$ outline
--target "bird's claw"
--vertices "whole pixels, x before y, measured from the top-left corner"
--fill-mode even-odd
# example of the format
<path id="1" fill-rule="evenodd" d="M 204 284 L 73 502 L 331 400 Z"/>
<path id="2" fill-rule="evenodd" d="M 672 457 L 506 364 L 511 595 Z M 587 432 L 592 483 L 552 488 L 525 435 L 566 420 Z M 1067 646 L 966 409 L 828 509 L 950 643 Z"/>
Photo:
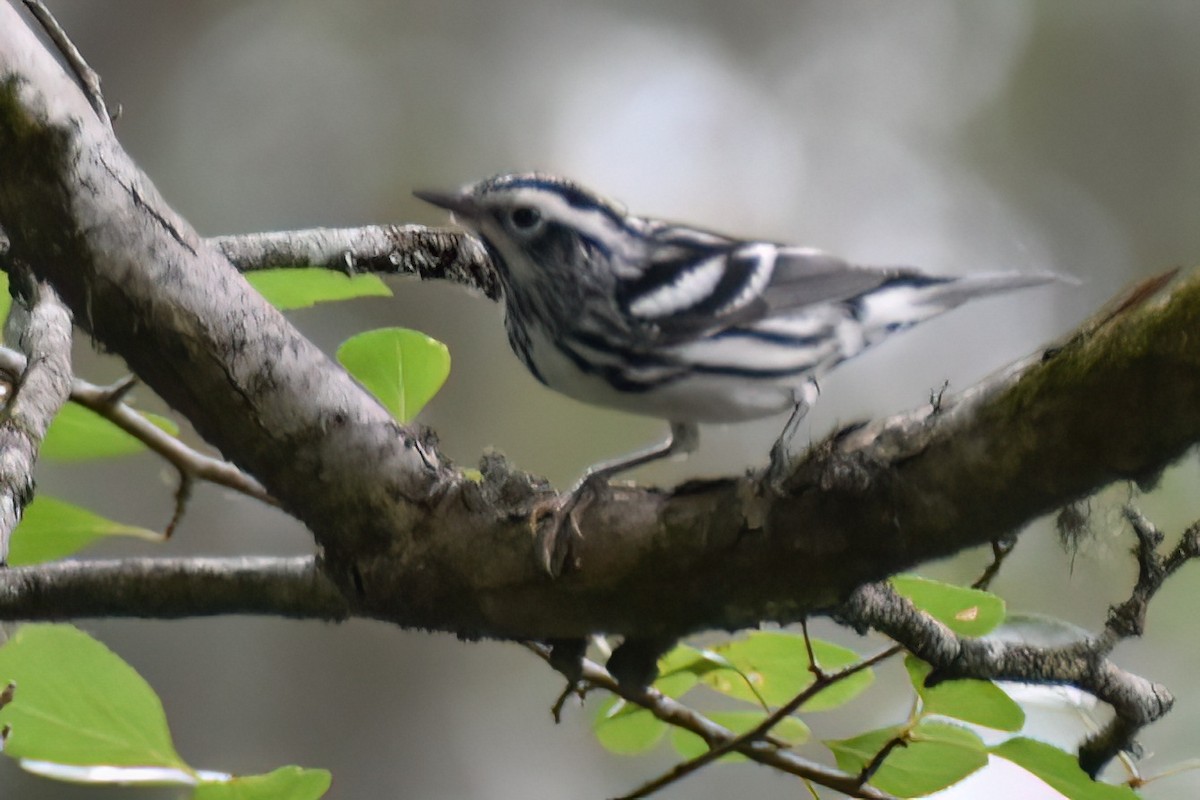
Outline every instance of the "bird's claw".
<path id="1" fill-rule="evenodd" d="M 595 488 L 592 481 L 585 479 L 570 492 L 538 504 L 530 514 L 530 523 L 535 541 L 535 555 L 542 570 L 552 578 L 557 578 L 570 569 L 577 569 L 579 565 L 574 546 L 583 539 L 575 514 L 583 510 L 595 496 Z"/>

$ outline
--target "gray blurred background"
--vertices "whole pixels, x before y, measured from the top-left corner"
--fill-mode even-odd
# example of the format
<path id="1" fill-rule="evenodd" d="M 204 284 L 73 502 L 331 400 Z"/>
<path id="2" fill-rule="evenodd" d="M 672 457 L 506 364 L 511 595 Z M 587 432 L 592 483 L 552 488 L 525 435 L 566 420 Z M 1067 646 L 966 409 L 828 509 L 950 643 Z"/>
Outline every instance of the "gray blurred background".
<path id="1" fill-rule="evenodd" d="M 1200 261 L 1200 6 L 1192 2 L 836 2 L 564 2 L 560 0 L 359 2 L 64 2 L 51 6 L 101 76 L 121 139 L 171 203 L 205 235 L 386 221 L 444 224 L 444 216 L 410 198 L 412 188 L 448 188 L 501 171 L 536 168 L 570 175 L 641 212 L 733 232 L 818 246 L 867 263 L 918 265 L 932 271 L 1055 270 L 1079 277 L 1083 285 L 1032 291 L 969 308 L 923 326 L 844 368 L 827 382 L 802 434 L 817 439 L 837 424 L 917 406 L 946 381 L 957 391 L 1064 332 L 1134 278 Z M 333 770 L 332 798 L 600 798 L 625 792 L 674 762 L 668 747 L 636 760 L 608 755 L 590 737 L 593 703 L 554 726 L 548 709 L 562 686 L 558 676 L 514 644 L 470 643 L 363 622 L 341 625 L 227 618 L 181 622 L 87 622 L 83 625 L 134 665 L 162 695 L 180 752 L 197 767 L 246 773 L 294 762 Z M 401 323 L 443 339 L 455 358 L 449 383 L 423 414 L 451 457 L 470 467 L 488 446 L 563 486 L 591 462 L 643 445 L 664 433 L 661 423 L 579 405 L 537 386 L 506 348 L 500 309 L 457 288 L 395 280 L 395 297 L 293 313 L 296 324 L 330 353 L 352 332 Z M 1129 539 L 1116 514 L 1130 490 L 1121 485 L 1090 502 L 1096 536 L 1075 553 L 1063 551 L 1048 521 L 1030 529 L 994 586 L 1017 611 L 1052 613 L 1093 630 L 1134 579 Z M 1195 568 L 1167 587 L 1152 609 L 1147 639 L 1120 647 L 1119 662 L 1175 690 L 1176 711 L 1145 734 L 1149 774 L 1168 769 L 1200 751 L 1200 637 L 1195 636 Z M 293 520 L 207 486 L 168 546 L 106 544 L 90 555 L 306 553 L 311 540 Z M 172 476 L 154 458 L 141 456 L 98 467 L 43 464 L 38 488 L 130 522 L 161 529 L 171 513 Z M 704 431 L 702 450 L 688 462 L 646 469 L 639 479 L 668 483 L 695 475 L 735 473 L 760 463 L 784 419 Z M 743 764 L 714 768 L 664 793 L 673 798 L 807 797 L 799 782 Z M 909 704 L 898 663 L 846 715 L 814 715 L 818 734 L 836 736 L 901 720 Z M 1200 514 L 1195 457 L 1190 456 L 1140 503 L 1172 535 Z M 31 778 L 0 759 L 0 796 L 19 798 L 176 797 L 178 793 L 68 787 Z M 922 570 L 933 577 L 970 581 L 987 560 L 977 551 Z M 979 781 L 966 797 L 1050 797 L 1004 777 Z M 1190 773 L 1149 785 L 1148 798 L 1192 798 L 1200 789 L 1200 774 Z M 121 363 L 92 355 L 85 340 L 79 347 L 80 372 L 98 382 L 121 375 Z M 881 644 L 824 627 L 821 632 L 868 653 Z"/>

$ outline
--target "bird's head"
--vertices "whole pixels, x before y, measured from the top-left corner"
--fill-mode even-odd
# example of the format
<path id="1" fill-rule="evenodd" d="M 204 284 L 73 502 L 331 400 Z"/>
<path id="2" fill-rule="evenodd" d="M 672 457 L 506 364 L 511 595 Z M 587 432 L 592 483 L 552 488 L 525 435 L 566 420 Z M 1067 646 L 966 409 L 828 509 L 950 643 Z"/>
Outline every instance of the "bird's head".
<path id="1" fill-rule="evenodd" d="M 456 192 L 416 191 L 414 196 L 451 212 L 456 222 L 478 236 L 485 243 L 505 283 L 518 288 L 531 283 L 558 284 L 557 275 L 570 270 L 574 281 L 605 281 L 622 262 L 632 259 L 639 241 L 631 222 L 617 205 L 567 179 L 536 173 L 503 174 L 468 186 Z"/>

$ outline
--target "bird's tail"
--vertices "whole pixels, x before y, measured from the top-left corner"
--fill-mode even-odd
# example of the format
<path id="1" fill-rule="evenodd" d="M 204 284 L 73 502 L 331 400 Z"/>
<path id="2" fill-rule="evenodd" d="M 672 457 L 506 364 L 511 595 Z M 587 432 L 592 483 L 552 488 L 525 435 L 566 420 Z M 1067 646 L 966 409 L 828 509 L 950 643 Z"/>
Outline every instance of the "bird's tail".
<path id="1" fill-rule="evenodd" d="M 915 291 L 913 299 L 916 303 L 933 307 L 936 313 L 950 309 L 975 298 L 1054 283 L 1077 283 L 1075 279 L 1052 273 L 993 272 L 961 276 L 930 284 Z"/>
<path id="2" fill-rule="evenodd" d="M 954 277 L 931 277 L 909 273 L 898 277 L 860 298 L 858 318 L 863 327 L 867 342 L 875 342 L 894 332 L 905 329 L 950 310 L 970 300 L 1010 291 L 1058 282 L 1072 282 L 1072 278 L 1050 273 L 1005 273 L 984 273 Z"/>

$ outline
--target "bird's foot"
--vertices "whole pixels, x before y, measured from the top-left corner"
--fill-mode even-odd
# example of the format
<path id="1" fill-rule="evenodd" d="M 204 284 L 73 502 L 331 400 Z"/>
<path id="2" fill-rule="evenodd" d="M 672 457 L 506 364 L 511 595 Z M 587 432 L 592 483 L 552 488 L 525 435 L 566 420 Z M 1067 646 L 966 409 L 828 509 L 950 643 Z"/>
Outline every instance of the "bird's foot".
<path id="1" fill-rule="evenodd" d="M 819 387 L 814 379 L 803 385 L 796 393 L 794 408 L 778 438 L 771 447 L 769 464 L 766 474 L 765 485 L 776 491 L 781 491 L 792 458 L 791 445 L 799 430 L 800 424 L 819 395 Z"/>
<path id="2" fill-rule="evenodd" d="M 530 516 L 530 523 L 535 539 L 535 554 L 541 569 L 553 578 L 557 578 L 567 571 L 579 567 L 578 558 L 574 551 L 576 544 L 583 539 L 576 517 L 577 513 L 582 511 L 594 500 L 603 481 L 602 476 L 587 476 L 570 491 L 536 505 Z"/>
<path id="3" fill-rule="evenodd" d="M 613 652 L 607 661 L 606 668 L 622 686 L 633 689 L 643 689 L 651 685 L 657 678 L 659 673 L 658 662 L 661 657 L 674 648 L 678 641 L 677 637 L 626 638 Z"/>

